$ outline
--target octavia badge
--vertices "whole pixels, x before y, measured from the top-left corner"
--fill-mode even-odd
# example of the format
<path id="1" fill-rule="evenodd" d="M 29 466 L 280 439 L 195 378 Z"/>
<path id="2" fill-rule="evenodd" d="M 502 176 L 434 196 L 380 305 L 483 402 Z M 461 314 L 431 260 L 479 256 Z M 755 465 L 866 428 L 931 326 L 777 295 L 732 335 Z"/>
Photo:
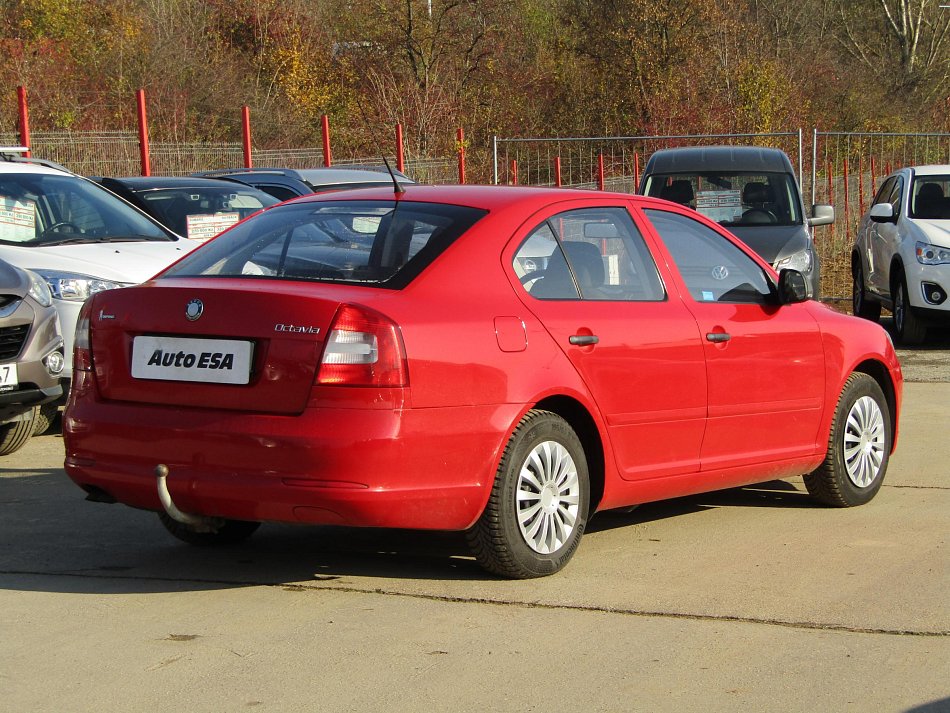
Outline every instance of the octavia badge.
<path id="1" fill-rule="evenodd" d="M 185 315 L 189 321 L 195 321 L 201 317 L 204 307 L 202 301 L 199 299 L 193 299 L 186 304 Z"/>

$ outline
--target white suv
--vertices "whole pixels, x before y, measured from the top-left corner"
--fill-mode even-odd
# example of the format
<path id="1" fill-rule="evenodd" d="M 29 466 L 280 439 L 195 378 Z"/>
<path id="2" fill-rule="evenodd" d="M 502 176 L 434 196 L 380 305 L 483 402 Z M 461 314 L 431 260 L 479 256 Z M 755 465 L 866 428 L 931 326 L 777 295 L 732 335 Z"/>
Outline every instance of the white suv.
<path id="1" fill-rule="evenodd" d="M 875 197 L 872 205 L 861 221 L 852 254 L 853 296 L 853 311 L 855 315 L 875 320 L 879 318 L 882 306 L 892 310 L 898 340 L 907 345 L 918 344 L 925 339 L 928 325 L 950 323 L 950 165 L 928 165 L 900 169 L 888 176 Z"/>
<path id="2" fill-rule="evenodd" d="M 40 275 L 49 286 L 61 323 L 65 343 L 66 365 L 62 375 L 68 381 L 71 377 L 71 353 L 76 322 L 82 304 L 88 296 L 102 290 L 143 282 L 192 250 L 197 244 L 171 232 L 106 189 L 55 164 L 20 157 L 25 149 L 18 147 L 0 147 L 0 259 Z"/>

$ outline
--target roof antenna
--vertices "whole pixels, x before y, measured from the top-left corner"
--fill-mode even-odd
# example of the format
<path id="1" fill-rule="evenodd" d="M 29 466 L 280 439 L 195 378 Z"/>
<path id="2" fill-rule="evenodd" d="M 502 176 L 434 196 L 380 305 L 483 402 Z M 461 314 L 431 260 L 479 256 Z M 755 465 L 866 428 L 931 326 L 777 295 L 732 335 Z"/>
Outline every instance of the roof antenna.
<path id="1" fill-rule="evenodd" d="M 405 188 L 399 184 L 391 168 L 385 155 L 381 156 L 394 185 L 394 191 L 398 194 L 405 193 Z"/>

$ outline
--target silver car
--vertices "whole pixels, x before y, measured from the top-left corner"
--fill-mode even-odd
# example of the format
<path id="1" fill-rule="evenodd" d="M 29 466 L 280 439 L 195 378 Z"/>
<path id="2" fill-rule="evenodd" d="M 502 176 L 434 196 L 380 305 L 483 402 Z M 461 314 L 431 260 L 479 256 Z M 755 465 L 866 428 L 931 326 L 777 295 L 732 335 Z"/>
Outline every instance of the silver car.
<path id="1" fill-rule="evenodd" d="M 0 457 L 20 449 L 35 432 L 42 430 L 38 424 L 50 414 L 43 408 L 52 405 L 62 394 L 60 376 L 65 365 L 64 347 L 57 312 L 52 305 L 52 297 L 46 282 L 36 274 L 13 266 L 0 259 Z"/>

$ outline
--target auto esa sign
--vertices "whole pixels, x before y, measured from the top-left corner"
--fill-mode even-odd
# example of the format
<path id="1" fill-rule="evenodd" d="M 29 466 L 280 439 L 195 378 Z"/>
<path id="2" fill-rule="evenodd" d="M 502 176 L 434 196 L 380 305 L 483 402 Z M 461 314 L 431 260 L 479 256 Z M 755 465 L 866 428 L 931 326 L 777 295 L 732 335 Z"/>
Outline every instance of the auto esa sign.
<path id="1" fill-rule="evenodd" d="M 131 373 L 134 378 L 144 379 L 233 384 L 249 384 L 253 342 L 240 340 L 196 339 L 188 338 L 137 336 L 133 342 Z"/>

